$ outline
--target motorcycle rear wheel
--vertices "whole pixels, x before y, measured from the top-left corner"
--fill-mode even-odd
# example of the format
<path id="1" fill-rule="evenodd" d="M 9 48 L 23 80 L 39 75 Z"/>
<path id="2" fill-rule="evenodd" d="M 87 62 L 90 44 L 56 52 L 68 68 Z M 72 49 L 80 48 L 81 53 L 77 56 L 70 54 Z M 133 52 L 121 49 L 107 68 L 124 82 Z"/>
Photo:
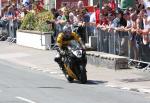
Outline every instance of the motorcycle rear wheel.
<path id="1" fill-rule="evenodd" d="M 79 78 L 79 82 L 80 80 L 81 84 L 85 84 L 87 82 L 87 78 L 86 69 L 83 67 L 82 67 Z"/>

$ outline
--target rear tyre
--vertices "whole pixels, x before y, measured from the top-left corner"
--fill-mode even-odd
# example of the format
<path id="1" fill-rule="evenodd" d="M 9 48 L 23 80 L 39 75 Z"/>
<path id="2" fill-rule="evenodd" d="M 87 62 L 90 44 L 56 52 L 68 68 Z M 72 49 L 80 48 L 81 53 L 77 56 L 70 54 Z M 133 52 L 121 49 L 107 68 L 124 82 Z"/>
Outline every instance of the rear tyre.
<path id="1" fill-rule="evenodd" d="M 82 84 L 85 84 L 87 82 L 87 78 L 86 69 L 85 68 L 81 66 L 83 68 L 81 70 L 79 79 Z"/>

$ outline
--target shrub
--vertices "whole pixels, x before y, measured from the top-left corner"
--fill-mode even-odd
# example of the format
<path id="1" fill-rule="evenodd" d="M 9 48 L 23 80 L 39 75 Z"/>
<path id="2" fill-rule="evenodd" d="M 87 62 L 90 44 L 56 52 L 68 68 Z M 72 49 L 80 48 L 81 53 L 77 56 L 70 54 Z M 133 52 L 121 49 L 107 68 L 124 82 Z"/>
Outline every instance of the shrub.
<path id="1" fill-rule="evenodd" d="M 53 19 L 53 16 L 51 12 L 47 11 L 44 12 L 42 12 L 37 15 L 37 19 L 36 23 L 37 25 L 35 29 L 39 31 L 46 32 L 47 32 L 51 31 L 51 27 L 49 27 L 49 25 L 45 22 Z"/>
<path id="2" fill-rule="evenodd" d="M 43 32 L 47 32 L 51 31 L 51 27 L 49 27 L 49 25 L 45 22 L 53 19 L 53 16 L 51 12 L 47 11 L 43 11 L 43 12 L 37 14 L 30 12 L 29 13 L 25 15 L 24 19 L 22 21 L 21 29 L 26 30 L 34 30 Z"/>
<path id="3" fill-rule="evenodd" d="M 35 14 L 31 12 L 30 12 L 26 14 L 22 21 L 21 28 L 21 29 L 26 30 L 34 30 L 34 29 L 36 25 L 36 21 Z"/>

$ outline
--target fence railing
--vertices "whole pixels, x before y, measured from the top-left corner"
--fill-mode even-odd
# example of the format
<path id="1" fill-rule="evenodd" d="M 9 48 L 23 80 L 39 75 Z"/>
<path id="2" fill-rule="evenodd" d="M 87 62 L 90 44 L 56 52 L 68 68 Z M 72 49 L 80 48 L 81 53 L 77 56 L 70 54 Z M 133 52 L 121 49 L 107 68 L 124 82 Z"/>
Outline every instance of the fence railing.
<path id="1" fill-rule="evenodd" d="M 16 38 L 15 40 L 16 36 L 16 31 L 18 28 L 20 24 L 18 21 L 19 20 L 0 20 L 0 40 L 6 40 L 6 39 L 11 42 L 15 42 Z"/>
<path id="2" fill-rule="evenodd" d="M 117 55 L 124 56 L 128 57 L 130 60 L 135 61 L 139 61 L 145 63 L 150 63 L 150 38 L 150 34 L 148 35 L 147 36 L 146 40 L 148 40 L 149 38 L 149 41 L 146 43 L 143 42 L 144 39 L 143 36 L 138 34 L 125 31 L 118 31 L 114 30 L 108 31 L 106 29 L 106 31 L 100 28 L 98 28 L 97 31 L 97 51 L 113 54 Z"/>

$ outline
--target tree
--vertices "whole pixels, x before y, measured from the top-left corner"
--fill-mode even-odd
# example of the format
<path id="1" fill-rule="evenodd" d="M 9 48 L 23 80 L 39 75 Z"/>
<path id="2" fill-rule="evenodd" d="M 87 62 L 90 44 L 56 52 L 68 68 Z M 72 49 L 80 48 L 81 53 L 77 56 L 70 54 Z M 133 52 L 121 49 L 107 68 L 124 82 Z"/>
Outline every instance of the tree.
<path id="1" fill-rule="evenodd" d="M 121 9 L 125 9 L 129 7 L 133 7 L 135 4 L 135 0 L 121 0 Z"/>

